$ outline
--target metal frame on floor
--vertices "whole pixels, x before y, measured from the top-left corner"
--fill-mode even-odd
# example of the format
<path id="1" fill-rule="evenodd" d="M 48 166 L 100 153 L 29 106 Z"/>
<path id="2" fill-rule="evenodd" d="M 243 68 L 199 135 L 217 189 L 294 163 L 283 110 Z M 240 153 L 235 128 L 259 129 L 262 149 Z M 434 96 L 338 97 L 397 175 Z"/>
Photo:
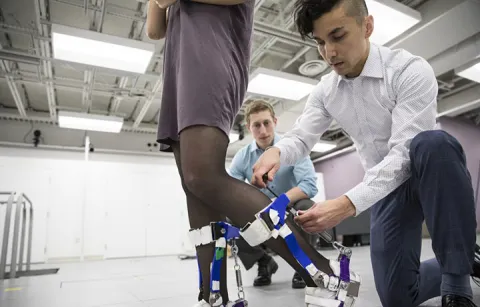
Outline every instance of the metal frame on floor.
<path id="1" fill-rule="evenodd" d="M 6 210 L 2 246 L 0 260 L 0 280 L 25 276 L 41 275 L 48 274 L 54 274 L 58 272 L 58 269 L 31 270 L 32 239 L 33 231 L 34 210 L 32 201 L 24 193 L 20 193 L 16 199 L 17 192 L 0 192 L 0 196 L 8 196 L 8 201 L 0 201 L 0 210 L 2 205 L 6 205 Z M 10 266 L 10 272 L 6 271 L 11 226 L 12 214 L 13 209 L 15 211 L 14 216 L 12 247 Z M 26 269 L 23 271 L 25 246 L 27 250 L 26 261 Z M 28 224 L 28 242 L 25 241 L 27 224 Z M 20 231 L 20 224 L 21 226 L 21 234 Z"/>

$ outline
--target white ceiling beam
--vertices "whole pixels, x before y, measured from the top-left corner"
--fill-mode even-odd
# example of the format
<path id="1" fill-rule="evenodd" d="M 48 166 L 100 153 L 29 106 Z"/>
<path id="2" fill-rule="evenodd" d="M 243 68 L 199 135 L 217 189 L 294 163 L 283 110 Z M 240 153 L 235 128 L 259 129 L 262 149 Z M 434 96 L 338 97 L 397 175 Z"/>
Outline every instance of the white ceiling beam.
<path id="1" fill-rule="evenodd" d="M 133 128 L 138 128 L 144 118 L 152 103 L 156 97 L 157 94 L 162 93 L 163 85 L 163 78 L 159 78 L 155 84 L 150 95 L 146 100 L 143 105 L 138 115 L 135 120 L 134 125 L 133 123 Z"/>
<path id="2" fill-rule="evenodd" d="M 16 83 L 14 78 L 12 77 L 11 72 L 9 65 L 9 62 L 4 60 L 0 60 L 0 68 L 4 71 L 6 75 L 5 77 L 9 88 L 16 105 L 19 113 L 21 117 L 26 117 L 26 112 L 24 103 L 19 91 Z M 0 51 L 1 51 L 3 47 L 0 43 Z"/>
<path id="3" fill-rule="evenodd" d="M 455 95 L 446 98 L 439 101 L 437 109 L 438 113 L 437 117 L 447 116 L 450 117 L 457 116 L 475 109 L 480 108 L 480 84 L 479 84 Z"/>
<path id="4" fill-rule="evenodd" d="M 34 112 L 27 112 L 27 117 L 23 117 L 16 113 L 10 112 L 4 111 L 6 112 L 0 112 L 0 120 L 26 121 L 36 123 L 34 122 L 49 124 L 58 125 L 57 119 L 53 119 L 44 113 Z M 155 134 L 157 131 L 157 126 L 153 124 L 144 124 L 140 127 L 134 127 L 134 123 L 130 122 L 124 122 L 122 129 L 123 132 L 131 132 L 142 133 Z"/>
<path id="5" fill-rule="evenodd" d="M 462 66 L 480 57 L 480 34 L 471 37 L 457 45 L 447 50 L 441 54 L 433 58 L 429 61 L 434 71 L 436 76 L 441 75 L 451 70 Z"/>
<path id="6" fill-rule="evenodd" d="M 472 36 L 480 32 L 480 20 L 479 16 L 480 8 L 480 2 L 475 0 L 433 0 L 427 2 L 417 9 L 422 15 L 422 21 L 406 33 L 388 44 L 386 45 L 393 48 L 402 48 L 414 54 L 429 60 L 446 50 L 455 46 Z M 452 62 L 447 71 L 455 68 L 456 63 Z"/>

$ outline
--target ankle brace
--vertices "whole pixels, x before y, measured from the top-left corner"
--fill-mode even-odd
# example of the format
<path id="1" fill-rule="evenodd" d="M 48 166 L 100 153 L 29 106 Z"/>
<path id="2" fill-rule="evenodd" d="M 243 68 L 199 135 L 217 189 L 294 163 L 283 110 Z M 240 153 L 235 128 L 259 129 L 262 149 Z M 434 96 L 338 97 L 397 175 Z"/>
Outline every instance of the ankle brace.
<path id="1" fill-rule="evenodd" d="M 225 257 L 225 253 L 227 242 L 231 240 L 234 242 L 234 240 L 240 237 L 239 229 L 225 222 L 211 222 L 210 225 L 197 229 L 190 229 L 189 236 L 192 242 L 196 246 L 207 245 L 215 242 L 215 249 L 211 267 L 210 278 L 210 292 L 209 303 L 204 306 L 218 307 L 228 306 L 237 307 L 247 306 L 248 304 L 243 297 L 243 289 L 241 283 L 240 267 L 236 264 L 237 285 L 239 289 L 239 298 L 235 303 L 227 302 L 226 306 L 220 294 L 220 275 L 222 262 Z M 199 286 L 201 292 L 202 290 L 203 282 L 199 266 Z M 199 305 L 199 307 L 203 307 L 204 305 Z M 232 305 L 227 305 L 231 303 Z"/>

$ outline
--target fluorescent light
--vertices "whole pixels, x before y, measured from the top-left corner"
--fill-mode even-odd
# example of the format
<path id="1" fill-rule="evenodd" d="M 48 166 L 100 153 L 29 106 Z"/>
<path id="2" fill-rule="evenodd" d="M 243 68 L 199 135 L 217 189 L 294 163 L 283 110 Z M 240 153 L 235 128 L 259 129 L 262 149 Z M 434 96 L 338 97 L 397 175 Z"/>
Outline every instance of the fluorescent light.
<path id="1" fill-rule="evenodd" d="M 137 73 L 145 73 L 151 60 L 152 56 L 155 51 L 155 45 L 148 43 L 109 35 L 97 32 L 74 28 L 56 24 L 52 24 L 52 34 L 53 56 L 57 59 L 94 66 Z"/>
<path id="2" fill-rule="evenodd" d="M 371 42 L 381 45 L 385 44 L 397 37 L 421 21 L 421 14 L 417 11 L 409 7 L 394 0 L 367 0 L 366 2 L 370 15 L 372 15 L 374 19 L 374 29 L 370 39 Z"/>
<path id="3" fill-rule="evenodd" d="M 123 118 L 111 116 L 96 115 L 92 114 L 60 111 L 58 113 L 58 118 L 59 126 L 63 128 L 86 130 L 105 132 L 110 132 L 117 133 L 121 131 L 123 124 Z"/>
<path id="4" fill-rule="evenodd" d="M 283 72 L 262 68 L 258 68 L 252 75 L 247 91 L 251 93 L 283 99 L 298 101 L 309 95 L 319 81 L 317 80 Z"/>
<path id="5" fill-rule="evenodd" d="M 230 143 L 233 143 L 239 140 L 239 134 L 237 133 L 230 133 L 229 135 Z"/>
<path id="6" fill-rule="evenodd" d="M 455 73 L 459 76 L 463 78 L 468 79 L 475 82 L 480 83 L 480 62 L 476 64 L 471 64 L 463 69 L 460 69 Z"/>
<path id="7" fill-rule="evenodd" d="M 331 143 L 323 141 L 321 141 L 314 145 L 314 146 L 312 149 L 312 151 L 317 152 L 325 152 L 329 151 L 333 149 L 337 146 L 335 143 Z"/>

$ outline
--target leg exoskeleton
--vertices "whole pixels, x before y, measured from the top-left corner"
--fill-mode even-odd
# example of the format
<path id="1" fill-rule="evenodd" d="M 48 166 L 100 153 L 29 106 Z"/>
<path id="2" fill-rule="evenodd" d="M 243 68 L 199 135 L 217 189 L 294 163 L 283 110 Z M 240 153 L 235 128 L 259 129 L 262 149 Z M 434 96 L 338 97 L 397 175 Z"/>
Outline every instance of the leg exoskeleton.
<path id="1" fill-rule="evenodd" d="M 245 301 L 240 268 L 237 257 L 237 248 L 234 240 L 240 237 L 239 229 L 225 222 L 211 222 L 210 225 L 205 226 L 200 229 L 194 229 L 190 230 L 189 235 L 191 241 L 195 246 L 206 245 L 206 244 L 215 243 L 215 249 L 211 267 L 210 282 L 210 290 L 209 303 L 202 299 L 200 294 L 199 301 L 194 307 L 247 307 L 249 302 Z M 239 299 L 233 302 L 229 301 L 224 303 L 220 291 L 220 279 L 222 262 L 226 260 L 226 248 L 229 241 L 232 243 L 232 251 L 235 262 L 235 269 Z M 201 273 L 199 267 L 199 287 L 201 292 L 203 285 Z"/>
<path id="2" fill-rule="evenodd" d="M 351 250 L 332 240 L 328 241 L 339 251 L 339 255 L 338 259 L 330 261 L 330 266 L 335 274 L 329 275 L 319 270 L 301 248 L 291 230 L 286 223 L 287 215 L 290 214 L 295 215 L 295 210 L 287 206 L 291 202 L 286 195 L 282 194 L 273 202 L 255 215 L 256 219 L 241 229 L 240 234 L 250 245 L 255 246 L 264 242 L 271 238 L 276 238 L 280 236 L 284 239 L 290 251 L 299 263 L 310 275 L 318 287 L 306 287 L 306 301 L 307 306 L 330 307 L 352 307 L 358 294 L 361 280 L 359 275 L 350 271 L 350 259 L 352 254 Z"/>
<path id="3" fill-rule="evenodd" d="M 358 294 L 361 280 L 359 275 L 350 270 L 350 260 L 352 252 L 333 240 L 329 241 L 339 252 L 339 258 L 329 262 L 334 275 L 329 275 L 319 270 L 301 248 L 295 237 L 286 222 L 287 214 L 296 214 L 293 209 L 288 207 L 290 201 L 286 195 L 282 194 L 274 201 L 255 215 L 255 220 L 250 222 L 241 229 L 224 222 L 214 222 L 200 229 L 190 230 L 190 238 L 195 246 L 209 244 L 215 242 L 215 250 L 211 270 L 210 293 L 209 302 L 202 300 L 194 307 L 214 307 L 218 306 L 233 307 L 246 307 L 248 304 L 243 295 L 243 289 L 241 283 L 240 267 L 236 264 L 237 283 L 239 290 L 239 299 L 235 302 L 228 302 L 224 304 L 220 292 L 220 267 L 225 255 L 227 241 L 233 241 L 241 235 L 250 246 L 256 246 L 265 242 L 271 238 L 277 238 L 281 236 L 285 241 L 289 249 L 297 261 L 311 276 L 317 287 L 306 287 L 306 293 L 305 302 L 307 307 L 352 307 Z M 202 286 L 202 280 L 200 275 L 200 289 Z M 235 261 L 237 261 L 235 253 L 234 254 Z"/>

